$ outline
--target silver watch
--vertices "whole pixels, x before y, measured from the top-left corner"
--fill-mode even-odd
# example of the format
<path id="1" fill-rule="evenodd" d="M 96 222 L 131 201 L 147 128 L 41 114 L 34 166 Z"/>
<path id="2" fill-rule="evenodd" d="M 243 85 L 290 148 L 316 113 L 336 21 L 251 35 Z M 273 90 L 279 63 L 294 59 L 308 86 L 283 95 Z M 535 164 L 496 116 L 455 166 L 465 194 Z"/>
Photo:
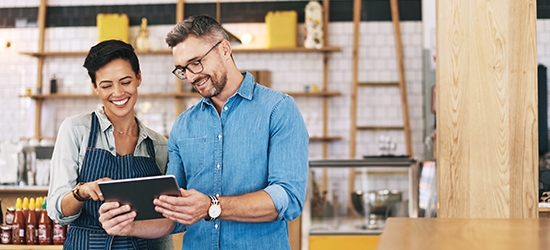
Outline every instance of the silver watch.
<path id="1" fill-rule="evenodd" d="M 211 200 L 211 204 L 208 211 L 208 216 L 211 217 L 207 219 L 210 221 L 212 221 L 216 219 L 220 216 L 221 212 L 221 208 L 220 206 L 219 199 L 215 196 L 209 196 L 209 197 Z"/>

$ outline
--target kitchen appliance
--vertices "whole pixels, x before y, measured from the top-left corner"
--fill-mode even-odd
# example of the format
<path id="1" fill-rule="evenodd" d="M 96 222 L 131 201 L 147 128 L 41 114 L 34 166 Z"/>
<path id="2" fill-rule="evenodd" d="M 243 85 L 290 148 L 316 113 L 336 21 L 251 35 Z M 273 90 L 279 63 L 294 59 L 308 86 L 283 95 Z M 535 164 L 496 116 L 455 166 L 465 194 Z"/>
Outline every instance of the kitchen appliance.
<path id="1" fill-rule="evenodd" d="M 402 191 L 383 189 L 381 190 L 377 190 L 365 192 L 361 190 L 357 190 L 351 193 L 351 200 L 355 211 L 365 218 L 364 223 L 359 226 L 363 229 L 368 229 L 372 230 L 381 229 L 385 226 L 385 221 L 388 217 L 405 216 L 406 206 L 403 206 L 402 197 Z"/>

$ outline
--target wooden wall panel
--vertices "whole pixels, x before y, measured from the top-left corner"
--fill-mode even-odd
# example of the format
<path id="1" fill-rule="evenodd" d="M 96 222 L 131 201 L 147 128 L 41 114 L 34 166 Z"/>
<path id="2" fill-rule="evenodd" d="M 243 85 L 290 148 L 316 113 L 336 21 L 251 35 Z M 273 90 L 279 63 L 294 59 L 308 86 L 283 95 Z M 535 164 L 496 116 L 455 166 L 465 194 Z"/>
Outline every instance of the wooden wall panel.
<path id="1" fill-rule="evenodd" d="M 536 0 L 437 0 L 437 127 L 438 195 L 439 202 L 438 217 L 471 218 L 537 218 L 538 195 L 537 63 Z"/>

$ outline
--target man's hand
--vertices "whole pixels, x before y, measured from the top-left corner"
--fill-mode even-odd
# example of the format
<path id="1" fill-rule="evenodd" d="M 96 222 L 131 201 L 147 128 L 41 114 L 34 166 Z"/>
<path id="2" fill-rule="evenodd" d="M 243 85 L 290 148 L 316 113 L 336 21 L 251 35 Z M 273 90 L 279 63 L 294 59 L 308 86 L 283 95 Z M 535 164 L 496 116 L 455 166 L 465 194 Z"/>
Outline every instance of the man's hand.
<path id="1" fill-rule="evenodd" d="M 178 197 L 162 195 L 153 202 L 156 205 L 155 210 L 160 213 L 165 217 L 173 221 L 186 225 L 191 225 L 206 217 L 211 202 L 209 197 L 193 189 L 191 190 L 185 190 L 180 188 L 181 197 Z"/>

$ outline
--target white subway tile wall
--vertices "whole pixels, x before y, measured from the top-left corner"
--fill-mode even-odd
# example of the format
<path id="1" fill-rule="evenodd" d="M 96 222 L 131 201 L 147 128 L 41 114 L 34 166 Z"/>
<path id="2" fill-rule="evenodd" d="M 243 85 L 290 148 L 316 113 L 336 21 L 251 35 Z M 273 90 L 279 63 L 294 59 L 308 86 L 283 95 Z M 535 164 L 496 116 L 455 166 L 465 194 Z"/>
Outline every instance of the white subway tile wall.
<path id="1" fill-rule="evenodd" d="M 37 58 L 18 53 L 38 50 L 38 28 L 21 28 L 16 29 L 0 29 L 0 38 L 9 41 L 13 46 L 0 50 L 0 102 L 1 108 L 0 141 L 11 140 L 33 136 L 33 104 L 31 100 L 19 97 L 27 87 L 35 93 Z M 352 71 L 353 24 L 349 22 L 334 22 L 329 25 L 329 45 L 341 47 L 342 51 L 331 53 L 329 57 L 329 90 L 342 92 L 341 96 L 333 97 L 329 99 L 328 129 L 329 135 L 343 138 L 329 143 L 329 158 L 349 158 L 350 98 Z M 322 84 L 322 55 L 318 53 L 238 53 L 233 56 L 241 70 L 271 70 L 271 87 L 283 91 L 301 91 L 308 87 Z M 393 28 L 391 22 L 364 22 L 360 24 L 359 81 L 398 81 L 398 76 L 394 45 Z M 401 26 L 403 44 L 405 73 L 414 156 L 421 159 L 423 155 L 423 124 L 422 109 L 423 105 L 422 82 L 422 22 L 402 21 Z M 358 126 L 402 126 L 401 107 L 398 87 L 381 87 L 377 88 L 361 87 L 358 91 Z M 43 73 L 43 92 L 48 93 L 50 79 L 54 74 L 59 80 L 59 92 L 70 93 L 88 93 L 92 91 L 87 73 L 82 66 L 83 56 L 67 56 L 63 57 L 47 57 Z M 167 92 L 174 90 L 175 79 L 170 73 L 173 63 L 170 55 L 139 55 L 145 84 L 140 87 L 140 93 Z M 45 51 L 86 51 L 97 42 L 97 31 L 95 27 L 72 27 L 68 28 L 47 28 Z M 357 131 L 356 158 L 379 153 L 377 142 L 380 135 L 389 135 L 397 144 L 396 154 L 406 154 L 405 141 L 402 131 Z M 55 103 L 55 117 L 44 117 L 56 128 L 66 116 L 92 110 L 98 105 L 98 100 L 86 99 L 46 100 Z M 322 103 L 319 97 L 296 97 L 311 135 L 317 136 L 322 134 Z M 265 42 L 265 27 L 262 23 L 240 24 L 226 23 L 225 28 L 238 36 L 248 32 L 255 37 L 249 46 L 261 47 Z M 539 44 L 538 51 L 540 64 L 550 65 L 550 21 L 538 19 L 537 24 Z M 140 104 L 162 107 L 167 116 L 162 115 L 162 130 L 169 128 L 175 119 L 173 99 L 140 98 Z M 149 26 L 152 49 L 165 49 L 164 36 L 171 29 L 171 25 Z M 86 5 L 111 5 L 112 1 L 103 0 L 97 1 L 51 0 L 47 2 L 51 6 Z M 0 3 L 0 7 L 31 7 L 40 5 L 38 0 L 5 0 Z M 173 3 L 173 0 L 120 0 L 117 4 Z M 323 157 L 321 143 L 312 141 L 309 154 L 312 159 Z M 148 119 L 161 119 L 144 111 L 137 113 Z M 130 27 L 131 42 L 136 38 L 138 27 Z M 303 27 L 299 26 L 298 38 L 303 37 Z M 185 3 L 209 2 L 192 0 Z M 186 101 L 186 108 L 192 101 Z"/>

